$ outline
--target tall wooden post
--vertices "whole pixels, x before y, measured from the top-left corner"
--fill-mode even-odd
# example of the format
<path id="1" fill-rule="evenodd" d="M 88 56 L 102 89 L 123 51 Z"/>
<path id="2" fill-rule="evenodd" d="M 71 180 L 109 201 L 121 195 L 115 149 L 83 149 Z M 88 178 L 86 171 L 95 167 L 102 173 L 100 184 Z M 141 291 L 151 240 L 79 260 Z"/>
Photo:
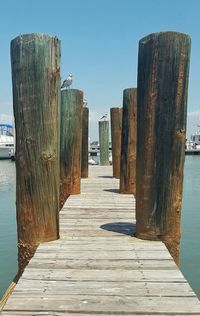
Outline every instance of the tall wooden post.
<path id="1" fill-rule="evenodd" d="M 89 135 L 88 132 L 89 114 L 89 109 L 86 107 L 83 108 L 83 113 L 82 130 L 82 151 L 81 168 L 81 177 L 84 178 L 88 178 L 88 139 Z"/>
<path id="2" fill-rule="evenodd" d="M 111 123 L 111 129 L 112 149 L 112 153 L 113 173 L 113 177 L 119 179 L 120 177 L 120 167 L 121 147 L 121 142 L 122 122 L 122 108 L 112 108 L 110 109 Z"/>
<path id="3" fill-rule="evenodd" d="M 100 152 L 100 164 L 103 165 L 109 165 L 109 121 L 105 120 L 103 121 L 99 121 L 99 134 Z"/>
<path id="4" fill-rule="evenodd" d="M 11 57 L 13 92 L 13 102 L 15 119 L 16 137 L 16 175 L 17 179 L 16 194 L 17 221 L 18 233 L 18 251 L 19 273 L 20 274 L 33 255 L 39 243 L 54 240 L 59 237 L 58 219 L 59 197 L 59 158 L 60 102 L 60 41 L 56 38 L 51 37 L 47 35 L 35 33 L 19 36 L 11 41 Z"/>
<path id="5" fill-rule="evenodd" d="M 189 36 L 184 34 L 173 32 L 166 32 L 152 34 L 140 40 L 139 45 L 138 78 L 138 131 L 137 156 L 136 210 L 137 226 L 137 236 L 144 239 L 160 239 L 165 243 L 177 264 L 179 259 L 180 225 L 180 220 L 182 197 L 182 192 L 185 138 L 188 82 L 190 51 L 191 40 Z"/>
<path id="6" fill-rule="evenodd" d="M 75 89 L 69 89 L 61 91 L 61 120 L 60 161 L 60 175 L 61 179 L 60 196 L 60 207 L 62 207 L 67 197 L 71 194 L 80 194 L 81 174 L 81 156 L 82 134 L 82 120 L 83 98 L 83 92 L 79 90 Z"/>
<path id="7" fill-rule="evenodd" d="M 137 89 L 135 88 L 124 89 L 123 96 L 123 109 L 122 132 L 121 150 L 120 185 L 120 193 L 127 194 L 136 194 L 136 152 L 137 130 Z"/>

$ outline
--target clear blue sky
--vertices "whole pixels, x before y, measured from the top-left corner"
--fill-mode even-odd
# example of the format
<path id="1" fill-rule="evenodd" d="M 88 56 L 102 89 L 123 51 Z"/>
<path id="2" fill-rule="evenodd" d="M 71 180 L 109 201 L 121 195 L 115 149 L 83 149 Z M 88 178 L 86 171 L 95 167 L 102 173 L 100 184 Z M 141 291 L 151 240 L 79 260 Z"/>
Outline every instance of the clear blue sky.
<path id="1" fill-rule="evenodd" d="M 9 0 L 0 2 L 0 119 L 5 120 L 5 115 L 12 115 L 12 95 L 10 61 L 10 41 L 20 34 L 40 32 L 56 36 L 62 41 L 61 73 L 64 78 L 70 71 L 74 76 L 73 87 L 83 90 L 88 101 L 91 113 L 91 133 L 92 139 L 97 137 L 97 125 L 95 121 L 111 107 L 120 106 L 122 102 L 122 93 L 123 89 L 136 86 L 137 76 L 137 65 L 138 41 L 144 36 L 153 32 L 173 30 L 188 33 L 192 39 L 192 48 L 190 74 L 188 109 L 190 120 L 188 127 L 189 131 L 196 129 L 196 125 L 200 117 L 200 85 L 199 81 L 200 71 L 200 0 L 91 0 L 39 0 Z"/>

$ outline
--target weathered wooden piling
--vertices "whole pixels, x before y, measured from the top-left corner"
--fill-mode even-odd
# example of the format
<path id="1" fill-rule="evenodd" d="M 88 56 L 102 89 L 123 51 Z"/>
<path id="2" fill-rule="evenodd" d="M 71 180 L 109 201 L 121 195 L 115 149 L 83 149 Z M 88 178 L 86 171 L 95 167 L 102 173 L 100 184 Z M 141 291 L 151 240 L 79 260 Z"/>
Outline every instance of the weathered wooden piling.
<path id="1" fill-rule="evenodd" d="M 121 148 L 121 143 L 122 123 L 122 108 L 116 107 L 117 108 L 112 108 L 110 109 L 111 123 L 111 130 L 112 150 L 112 155 L 113 173 L 113 177 L 119 179 L 120 177 L 120 168 Z"/>
<path id="2" fill-rule="evenodd" d="M 13 101 L 16 132 L 16 198 L 18 241 L 18 251 L 19 273 L 20 274 L 34 253 L 39 243 L 56 239 L 59 237 L 58 219 L 59 197 L 59 142 L 60 120 L 60 41 L 48 35 L 34 33 L 32 34 L 21 35 L 11 41 L 11 61 L 12 71 Z"/>
<path id="3" fill-rule="evenodd" d="M 86 107 L 84 107 L 83 110 L 82 131 L 82 151 L 81 168 L 81 177 L 84 178 L 88 178 L 88 139 L 89 135 L 88 132 L 89 114 L 89 109 Z"/>
<path id="4" fill-rule="evenodd" d="M 189 36 L 181 33 L 171 32 L 164 32 L 152 34 L 140 40 L 139 45 L 138 76 L 138 127 L 137 150 L 137 169 L 136 200 L 137 236 L 144 239 L 161 239 L 165 243 L 177 264 L 179 260 L 180 226 L 180 219 L 182 195 L 185 138 L 189 65 L 191 40 Z"/>
<path id="5" fill-rule="evenodd" d="M 60 152 L 60 176 L 61 180 L 60 193 L 60 207 L 62 207 L 67 197 L 71 194 L 80 194 L 81 168 L 81 156 L 82 134 L 82 121 L 83 99 L 83 92 L 79 90 L 75 89 L 66 89 L 61 91 L 61 129 Z"/>
<path id="6" fill-rule="evenodd" d="M 100 153 L 100 164 L 103 165 L 109 165 L 109 121 L 105 120 L 103 121 L 99 121 L 99 135 Z"/>
<path id="7" fill-rule="evenodd" d="M 123 110 L 122 129 L 121 152 L 120 180 L 120 193 L 127 194 L 136 194 L 136 153 L 137 131 L 137 88 L 130 88 L 123 91 Z"/>

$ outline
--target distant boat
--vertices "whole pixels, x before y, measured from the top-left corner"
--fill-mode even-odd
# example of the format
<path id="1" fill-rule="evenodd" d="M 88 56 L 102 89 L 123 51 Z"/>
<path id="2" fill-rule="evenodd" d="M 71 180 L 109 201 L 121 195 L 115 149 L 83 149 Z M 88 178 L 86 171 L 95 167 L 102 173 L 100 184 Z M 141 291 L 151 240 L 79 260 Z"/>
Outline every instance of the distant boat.
<path id="1" fill-rule="evenodd" d="M 0 124 L 0 159 L 10 159 L 14 154 L 14 142 L 13 129 L 12 125 L 6 124 Z"/>
<path id="2" fill-rule="evenodd" d="M 94 159 L 90 158 L 88 161 L 88 164 L 91 165 L 97 165 L 97 163 Z"/>
<path id="3" fill-rule="evenodd" d="M 200 155 L 200 130 L 198 130 L 198 131 L 192 134 L 191 136 L 191 140 L 186 140 L 185 149 L 185 154 L 188 155 Z"/>

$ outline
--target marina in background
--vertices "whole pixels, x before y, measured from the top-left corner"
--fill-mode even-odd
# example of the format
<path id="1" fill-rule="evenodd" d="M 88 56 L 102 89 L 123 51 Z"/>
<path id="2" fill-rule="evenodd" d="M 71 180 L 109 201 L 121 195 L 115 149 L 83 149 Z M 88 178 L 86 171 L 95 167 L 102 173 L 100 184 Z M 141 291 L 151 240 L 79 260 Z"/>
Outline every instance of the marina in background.
<path id="1" fill-rule="evenodd" d="M 14 139 L 13 126 L 9 124 L 0 124 L 0 159 L 10 159 L 14 160 L 15 154 L 15 143 Z M 198 131 L 192 134 L 190 138 L 186 140 L 185 149 L 185 154 L 188 155 L 200 155 L 200 130 L 198 130 Z M 95 140 L 89 143 L 88 154 L 88 163 L 92 165 L 97 164 L 99 164 L 100 147 L 99 142 Z M 109 161 L 111 165 L 112 163 L 112 144 L 113 143 L 109 142 L 109 157 L 110 155 Z"/>

